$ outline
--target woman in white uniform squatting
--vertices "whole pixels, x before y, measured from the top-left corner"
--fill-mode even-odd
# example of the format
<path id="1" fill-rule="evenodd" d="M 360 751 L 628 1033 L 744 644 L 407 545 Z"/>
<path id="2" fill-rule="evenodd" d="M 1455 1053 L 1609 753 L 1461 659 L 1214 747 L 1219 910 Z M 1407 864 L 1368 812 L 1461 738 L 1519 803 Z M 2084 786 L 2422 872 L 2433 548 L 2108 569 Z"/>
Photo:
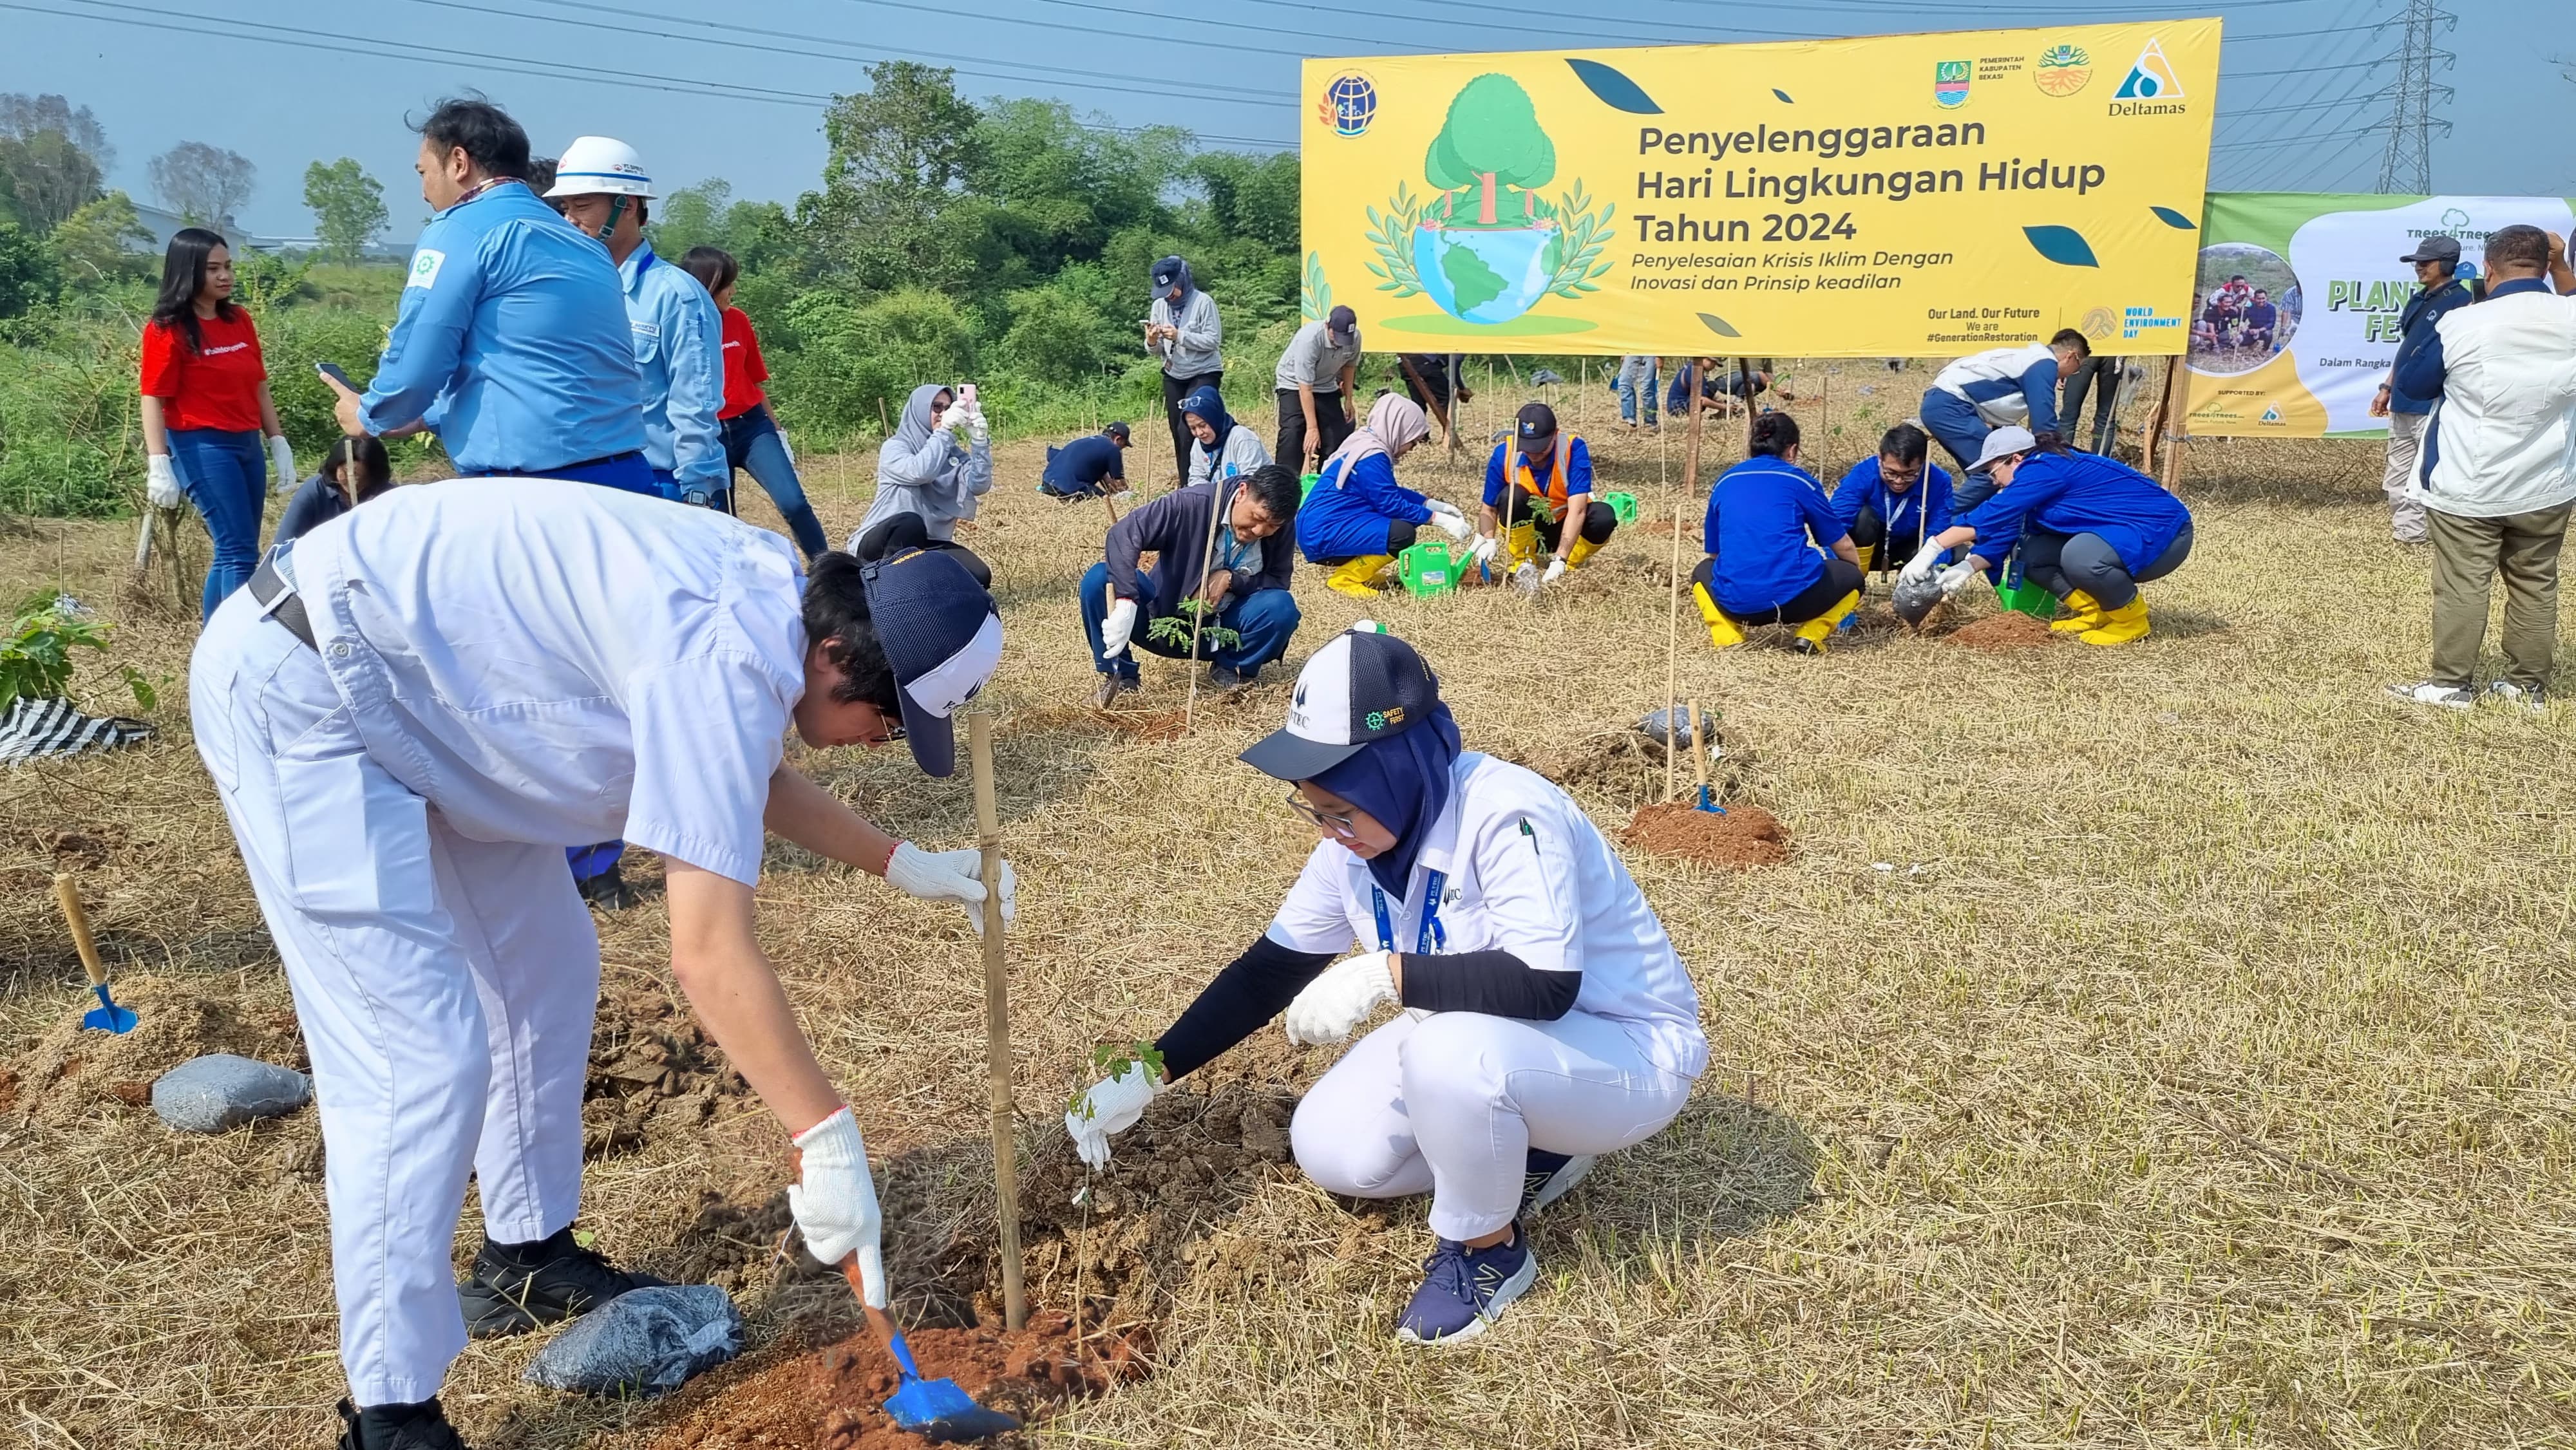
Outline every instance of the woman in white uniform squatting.
<path id="1" fill-rule="evenodd" d="M 1267 931 L 1211 982 L 1158 1043 L 1164 1073 L 1133 1063 L 1091 1087 L 1066 1120 L 1080 1154 L 1096 1168 L 1163 1085 L 1222 1053 L 1285 1009 L 1286 1034 L 1301 1045 L 1341 1042 L 1384 1003 L 1403 1009 L 1346 1053 L 1302 1099 L 1291 1127 L 1297 1163 L 1323 1189 L 1365 1199 L 1432 1193 L 1429 1223 L 1438 1243 L 1397 1329 L 1401 1340 L 1445 1344 L 1478 1335 L 1538 1272 L 1520 1220 L 1569 1189 L 1598 1156 L 1651 1137 L 1680 1111 L 1708 1057 L 1693 982 L 1640 891 L 1584 812 L 1547 780 L 1514 764 L 1466 752 L 1431 671 L 1410 645 L 1365 622 L 1322 647 L 1300 674 L 1287 724 L 1240 758 L 1295 787 L 1286 802 L 1323 836 Z"/>
<path id="2" fill-rule="evenodd" d="M 982 902 L 976 851 L 930 853 L 891 839 L 781 760 L 787 728 L 816 748 L 909 738 L 917 763 L 936 776 L 954 768 L 950 717 L 999 662 L 1002 626 L 989 595 L 943 553 L 902 553 L 873 566 L 827 552 L 800 589 L 797 556 L 784 538 L 725 516 L 623 492 L 507 479 L 401 490 L 303 535 L 216 610 L 190 666 L 192 721 L 289 979 L 313 1065 L 324 1138 L 343 1364 L 344 1450 L 447 1450 L 460 1444 L 435 1399 L 468 1334 L 510 1334 L 573 1315 L 655 1280 L 618 1270 L 572 1237 L 581 1180 L 581 1105 L 599 976 L 599 941 L 560 857 L 565 845 L 620 838 L 666 858 L 673 975 L 702 1023 L 802 1151 L 790 1207 L 810 1249 L 827 1264 L 857 1256 L 870 1302 L 884 1302 L 877 1205 L 856 1121 L 819 1066 L 753 930 L 765 829 L 920 897 Z M 449 1250 L 469 1171 L 479 1180 L 486 1238 L 467 1283 L 454 1282 Z"/>

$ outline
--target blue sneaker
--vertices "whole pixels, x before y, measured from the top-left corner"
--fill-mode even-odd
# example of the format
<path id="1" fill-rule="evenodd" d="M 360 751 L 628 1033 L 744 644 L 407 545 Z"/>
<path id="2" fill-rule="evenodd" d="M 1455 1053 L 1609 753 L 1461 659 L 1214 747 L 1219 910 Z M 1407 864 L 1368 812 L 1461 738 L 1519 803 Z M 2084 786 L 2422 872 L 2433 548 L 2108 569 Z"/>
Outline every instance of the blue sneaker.
<path id="1" fill-rule="evenodd" d="M 1426 1276 L 1398 1322 L 1398 1340 L 1411 1343 L 1454 1343 L 1475 1337 L 1534 1283 L 1537 1265 L 1526 1238 L 1517 1225 L 1511 1242 L 1476 1250 L 1455 1241 L 1440 1239 L 1434 1253 L 1425 1262 Z"/>
<path id="2" fill-rule="evenodd" d="M 1518 1216 L 1524 1218 L 1562 1197 L 1590 1172 L 1597 1159 L 1592 1155 L 1565 1155 L 1531 1147 L 1526 1151 L 1524 1185 Z"/>

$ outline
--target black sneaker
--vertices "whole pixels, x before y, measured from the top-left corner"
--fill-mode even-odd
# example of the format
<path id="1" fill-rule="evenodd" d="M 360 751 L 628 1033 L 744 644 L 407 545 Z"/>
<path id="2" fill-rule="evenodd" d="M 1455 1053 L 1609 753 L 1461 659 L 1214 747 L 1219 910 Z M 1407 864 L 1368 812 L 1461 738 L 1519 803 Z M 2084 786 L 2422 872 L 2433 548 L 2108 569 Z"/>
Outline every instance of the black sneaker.
<path id="1" fill-rule="evenodd" d="M 495 1244 L 487 1238 L 476 1259 L 471 1277 L 459 1287 L 460 1302 L 470 1335 L 475 1338 L 505 1337 L 574 1317 L 635 1289 L 664 1286 L 667 1281 L 648 1275 L 616 1270 L 602 1255 L 577 1243 L 570 1226 L 535 1244 L 508 1246 Z"/>
<path id="2" fill-rule="evenodd" d="M 606 871 L 579 881 L 578 887 L 582 900 L 603 911 L 613 912 L 625 909 L 636 902 L 637 896 L 623 880 L 619 866 L 613 863 Z"/>
<path id="3" fill-rule="evenodd" d="M 1249 688 L 1257 682 L 1257 672 L 1245 672 L 1221 665 L 1211 664 L 1206 676 L 1206 684 L 1212 690 L 1220 694 L 1229 694 Z"/>
<path id="4" fill-rule="evenodd" d="M 344 1397 L 335 1407 L 345 1426 L 337 1450 L 468 1450 L 463 1440 L 446 1420 L 436 1397 L 418 1404 L 374 1406 L 362 1411 Z"/>
<path id="5" fill-rule="evenodd" d="M 1589 1173 L 1597 1159 L 1592 1155 L 1573 1156 L 1532 1148 L 1526 1150 L 1523 1192 L 1517 1218 L 1526 1218 L 1540 1208 L 1559 1199 Z"/>

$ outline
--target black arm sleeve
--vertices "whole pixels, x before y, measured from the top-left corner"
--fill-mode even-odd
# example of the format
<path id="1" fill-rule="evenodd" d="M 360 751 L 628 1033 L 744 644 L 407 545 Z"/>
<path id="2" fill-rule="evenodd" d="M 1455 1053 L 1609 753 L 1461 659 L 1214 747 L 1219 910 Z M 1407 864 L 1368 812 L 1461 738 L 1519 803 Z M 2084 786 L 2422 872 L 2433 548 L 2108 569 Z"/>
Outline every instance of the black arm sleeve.
<path id="1" fill-rule="evenodd" d="M 1402 1002 L 1405 1007 L 1433 1011 L 1458 1011 L 1547 1022 L 1561 1018 L 1574 1006 L 1583 978 L 1579 971 L 1533 970 L 1510 951 L 1491 949 L 1476 952 L 1432 954 L 1404 953 L 1402 960 Z"/>
<path id="2" fill-rule="evenodd" d="M 1155 1045 L 1163 1053 L 1167 1079 L 1176 1080 L 1223 1053 L 1281 1013 L 1297 993 L 1319 976 L 1334 954 L 1299 952 L 1280 945 L 1264 935 L 1218 974 Z"/>

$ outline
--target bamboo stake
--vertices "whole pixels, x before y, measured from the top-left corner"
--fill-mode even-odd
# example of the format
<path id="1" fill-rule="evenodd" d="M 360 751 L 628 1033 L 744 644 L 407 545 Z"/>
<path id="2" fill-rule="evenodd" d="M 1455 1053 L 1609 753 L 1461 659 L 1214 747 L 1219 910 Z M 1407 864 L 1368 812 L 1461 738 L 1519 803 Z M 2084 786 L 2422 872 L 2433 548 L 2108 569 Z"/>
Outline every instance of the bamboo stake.
<path id="1" fill-rule="evenodd" d="M 1666 728 L 1667 752 L 1664 800 L 1670 800 L 1676 791 L 1676 725 L 1679 609 L 1683 591 L 1679 565 L 1685 511 L 1683 505 L 1691 490 L 1677 490 L 1674 497 L 1673 536 L 1670 553 L 1673 574 L 1671 598 L 1668 602 L 1668 651 Z M 1686 391 L 1689 415 L 1685 454 L 1685 478 L 1695 480 L 1699 472 L 1704 411 L 1700 405 L 1699 388 L 1703 380 L 1693 375 Z"/>
<path id="2" fill-rule="evenodd" d="M 1025 1326 L 1026 1314 L 1015 1154 L 1015 1111 L 1008 1006 L 1008 977 L 1001 901 L 1002 857 L 992 750 L 990 712 L 980 709 L 968 713 L 969 740 L 984 890 L 982 939 L 988 1067 L 998 1203 L 999 1241 L 1006 1325 L 1015 1332 Z"/>
<path id="3" fill-rule="evenodd" d="M 1829 371 L 1821 374 L 1823 379 L 1820 398 L 1819 439 L 1821 456 L 1814 471 L 1821 480 L 1825 481 L 1829 490 L 1832 486 L 1831 463 L 1830 387 L 1831 375 Z"/>
<path id="4" fill-rule="evenodd" d="M 1188 659 L 1189 679 L 1185 710 L 1184 731 L 1188 731 L 1193 726 L 1195 697 L 1201 673 L 1197 652 L 1200 633 L 1208 608 L 1204 598 L 1205 585 L 1212 565 L 1213 547 L 1220 517 L 1228 501 L 1220 480 L 1211 478 L 1212 496 L 1209 526 L 1201 557 L 1201 571 L 1198 596 L 1200 607 L 1192 611 L 1192 624 Z"/>
<path id="5" fill-rule="evenodd" d="M 1697 782 L 1704 801 L 1710 783 L 1707 757 L 1703 737 L 1704 718 L 1700 700 L 1695 697 L 1689 702 L 1692 749 Z"/>

